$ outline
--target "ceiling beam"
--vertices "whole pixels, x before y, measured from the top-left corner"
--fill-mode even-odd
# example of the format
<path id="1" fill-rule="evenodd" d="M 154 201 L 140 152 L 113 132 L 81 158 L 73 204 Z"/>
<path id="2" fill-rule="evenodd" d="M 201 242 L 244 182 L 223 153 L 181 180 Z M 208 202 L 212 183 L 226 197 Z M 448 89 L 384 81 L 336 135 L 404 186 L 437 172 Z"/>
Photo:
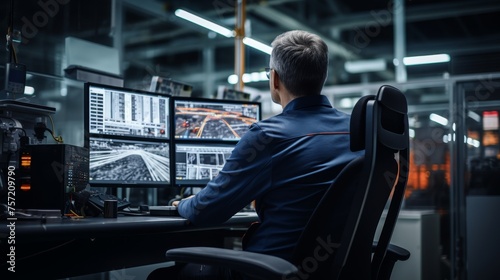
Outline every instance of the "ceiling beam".
<path id="1" fill-rule="evenodd" d="M 139 1 L 133 0 L 122 0 L 123 3 L 126 8 L 130 8 L 148 15 L 153 16 L 158 19 L 161 19 L 168 20 L 170 16 L 165 10 L 164 5 L 162 5 L 160 1 L 148 0 L 143 0 Z"/>
<path id="2" fill-rule="evenodd" d="M 277 25 L 289 30 L 295 29 L 307 31 L 317 34 L 319 30 L 307 25 L 293 17 L 287 14 L 285 14 L 275 9 L 265 5 L 256 5 L 251 7 L 251 12 L 255 13 L 269 21 L 274 23 Z M 322 38 L 328 46 L 330 52 L 346 59 L 354 59 L 358 58 L 358 55 L 348 49 L 338 42 L 323 35 Z M 320 36 L 323 34 L 318 34 Z"/>
<path id="3" fill-rule="evenodd" d="M 213 39 L 209 39 L 208 36 L 206 39 L 196 38 L 178 40 L 174 40 L 167 44 L 164 44 L 152 46 L 146 46 L 137 48 L 133 48 L 126 51 L 126 58 L 135 60 L 140 59 L 150 59 L 162 56 L 188 52 L 199 51 L 206 47 L 223 47 L 234 46 L 234 39 L 228 38 L 217 37 Z"/>
<path id="4" fill-rule="evenodd" d="M 294 2 L 289 0 L 287 1 L 270 1 L 266 4 L 248 6 L 248 10 L 256 13 L 270 21 L 282 26 L 287 29 L 299 29 L 309 31 L 314 33 L 318 33 L 318 31 L 311 27 L 304 24 L 295 18 L 281 12 L 271 7 L 279 3 L 288 2 Z M 156 1 L 146 0 L 139 1 L 127 0 L 123 0 L 127 8 L 132 8 L 138 11 L 144 12 L 164 20 L 171 20 L 171 15 L 164 10 L 162 5 Z M 343 46 L 339 43 L 323 36 L 329 48 L 332 53 L 347 59 L 354 59 L 358 57 L 357 55 Z M 124 33 L 124 38 L 127 43 L 140 43 L 140 39 L 146 39 L 150 40 L 152 37 L 147 35 L 141 38 L 130 36 Z M 156 34 L 155 36 L 162 38 L 174 36 L 173 34 Z"/>
<path id="5" fill-rule="evenodd" d="M 412 22 L 424 21 L 447 18 L 495 12 L 500 10 L 500 1 L 492 1 L 466 1 L 431 4 L 416 7 L 411 5 L 407 5 L 405 18 L 407 23 Z M 393 12 L 391 4 L 381 9 L 358 13 L 352 13 L 336 16 L 322 22 L 321 23 L 322 26 L 331 26 L 332 29 L 351 29 L 375 23 L 381 24 L 392 24 L 393 20 Z"/>
<path id="6" fill-rule="evenodd" d="M 453 60 L 453 55 L 477 54 L 493 52 L 498 52 L 500 40 L 497 36 L 483 36 L 481 37 L 477 37 L 472 40 L 457 39 L 449 39 L 445 41 L 421 41 L 418 43 L 412 43 L 407 49 L 407 55 L 410 56 L 423 55 L 437 53 L 447 53 L 451 55 L 451 59 Z M 384 45 L 380 44 L 370 46 L 369 55 L 376 55 L 380 58 L 384 58 L 392 61 L 393 57 L 393 53 Z"/>

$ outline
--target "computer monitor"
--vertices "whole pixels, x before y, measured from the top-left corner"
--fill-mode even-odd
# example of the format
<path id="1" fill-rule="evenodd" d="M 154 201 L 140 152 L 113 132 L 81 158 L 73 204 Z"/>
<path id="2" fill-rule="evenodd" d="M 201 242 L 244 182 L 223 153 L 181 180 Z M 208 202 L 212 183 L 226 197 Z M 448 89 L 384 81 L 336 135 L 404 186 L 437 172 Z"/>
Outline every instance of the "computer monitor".
<path id="1" fill-rule="evenodd" d="M 235 90 L 236 89 L 225 88 L 223 91 L 223 96 L 222 98 L 226 100 L 235 100 L 250 101 L 251 94 L 246 92 Z"/>
<path id="2" fill-rule="evenodd" d="M 216 177 L 226 162 L 227 159 L 231 154 L 234 148 L 235 144 L 229 143 L 212 143 L 201 142 L 197 143 L 175 143 L 175 184 L 182 186 L 202 186 L 207 185 L 208 181 Z"/>
<path id="3" fill-rule="evenodd" d="M 86 82 L 84 88 L 85 93 L 84 106 L 85 147 L 89 148 L 89 169 L 90 173 L 89 182 L 91 186 L 102 187 L 158 187 L 171 185 L 172 175 L 170 171 L 171 160 L 171 144 L 169 119 L 170 101 L 170 96 L 151 92 Z"/>
<path id="4" fill-rule="evenodd" d="M 157 184 L 159 185 L 170 184 L 170 151 L 168 142 L 131 140 L 127 140 L 99 137 L 92 137 L 89 139 L 90 145 L 89 177 L 91 183 L 98 184 L 127 185 L 131 186 L 138 185 L 150 185 Z"/>
<path id="5" fill-rule="evenodd" d="M 185 83 L 168 78 L 163 77 L 159 76 L 153 76 L 150 85 L 150 91 L 152 92 L 168 94 L 172 96 L 177 96 L 190 97 L 193 90 L 193 86 Z"/>
<path id="6" fill-rule="evenodd" d="M 173 138 L 178 139 L 232 141 L 237 141 L 247 132 L 251 124 L 261 119 L 261 104 L 257 102 L 230 100 L 174 98 L 174 107 L 172 111 L 174 115 Z"/>
<path id="7" fill-rule="evenodd" d="M 169 96 L 156 94 L 153 94 L 149 92 L 97 84 L 86 83 L 85 90 L 85 104 L 87 107 L 84 111 L 89 115 L 85 119 L 86 123 L 85 126 L 91 134 L 126 136 L 144 138 L 154 138 L 167 139 L 169 138 L 167 126 L 169 121 L 168 117 L 169 107 Z"/>

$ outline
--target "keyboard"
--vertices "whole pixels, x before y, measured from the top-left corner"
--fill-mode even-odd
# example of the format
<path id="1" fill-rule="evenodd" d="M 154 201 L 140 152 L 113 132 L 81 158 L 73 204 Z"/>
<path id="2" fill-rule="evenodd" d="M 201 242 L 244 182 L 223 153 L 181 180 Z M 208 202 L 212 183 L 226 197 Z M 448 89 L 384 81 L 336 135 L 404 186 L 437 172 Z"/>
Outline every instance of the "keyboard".
<path id="1" fill-rule="evenodd" d="M 180 216 L 177 210 L 177 207 L 175 206 L 149 206 L 149 212 L 150 216 Z"/>

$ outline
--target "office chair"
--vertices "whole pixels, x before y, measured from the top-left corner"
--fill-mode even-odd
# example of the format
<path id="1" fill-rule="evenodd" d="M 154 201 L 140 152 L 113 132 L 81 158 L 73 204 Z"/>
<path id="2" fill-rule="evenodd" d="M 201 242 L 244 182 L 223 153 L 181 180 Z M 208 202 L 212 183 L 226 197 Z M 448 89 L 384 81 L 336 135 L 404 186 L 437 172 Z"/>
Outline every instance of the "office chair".
<path id="1" fill-rule="evenodd" d="M 224 266 L 243 273 L 252 279 L 378 279 L 389 279 L 395 262 L 409 259 L 410 252 L 389 242 L 398 216 L 407 182 L 409 151 L 409 135 L 406 97 L 397 89 L 390 86 L 382 86 L 376 95 L 363 96 L 356 104 L 351 115 L 350 130 L 350 146 L 352 151 L 365 150 L 364 155 L 357 158 L 346 165 L 325 193 L 309 220 L 296 247 L 291 261 L 264 254 L 220 248 L 194 247 L 170 249 L 166 253 L 167 259 L 172 261 Z M 379 221 L 385 209 L 387 213 L 378 240 L 374 241 Z M 351 209 L 338 209 L 338 201 L 351 200 Z"/>

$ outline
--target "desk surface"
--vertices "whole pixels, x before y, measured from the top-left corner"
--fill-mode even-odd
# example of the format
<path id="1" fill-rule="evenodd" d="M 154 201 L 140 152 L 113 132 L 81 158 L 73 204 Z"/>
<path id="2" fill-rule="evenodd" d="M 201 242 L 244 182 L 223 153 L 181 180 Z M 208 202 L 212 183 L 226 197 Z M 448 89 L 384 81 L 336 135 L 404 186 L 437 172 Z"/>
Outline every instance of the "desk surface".
<path id="1" fill-rule="evenodd" d="M 173 232 L 215 229 L 226 229 L 232 227 L 246 227 L 251 223 L 258 220 L 256 213 L 238 213 L 223 224 L 206 227 L 199 227 L 188 224 L 187 220 L 181 217 L 169 216 L 121 216 L 114 218 L 93 217 L 80 219 L 62 218 L 30 219 L 31 220 L 22 219 L 3 221 L 0 222 L 0 238 L 4 238 L 9 235 L 10 230 L 7 226 L 8 223 L 15 222 L 15 233 L 17 237 L 32 236 L 36 236 L 37 240 L 48 238 L 53 239 L 70 236 L 73 238 L 93 238 L 120 235 L 153 234 L 169 233 Z"/>
<path id="2" fill-rule="evenodd" d="M 120 216 L 116 218 L 107 218 L 97 217 L 80 219 L 60 218 L 48 218 L 44 221 L 40 220 L 7 220 L 0 221 L 0 247 L 2 251 L 0 257 L 0 275 L 7 273 L 8 265 L 6 257 L 11 245 L 5 242 L 7 237 L 14 235 L 15 239 L 15 248 L 16 276 L 23 278 L 34 274 L 43 275 L 45 279 L 55 279 L 158 263 L 166 261 L 164 252 L 171 248 L 186 246 L 205 246 L 222 247 L 227 237 L 240 237 L 246 228 L 258 219 L 256 213 L 238 213 L 225 223 L 208 227 L 199 227 L 188 224 L 186 219 L 178 217 L 164 216 Z M 12 274 L 6 274 L 7 278 L 0 276 L 0 279 L 11 279 Z M 15 225 L 15 229 L 7 227 L 12 221 Z"/>

